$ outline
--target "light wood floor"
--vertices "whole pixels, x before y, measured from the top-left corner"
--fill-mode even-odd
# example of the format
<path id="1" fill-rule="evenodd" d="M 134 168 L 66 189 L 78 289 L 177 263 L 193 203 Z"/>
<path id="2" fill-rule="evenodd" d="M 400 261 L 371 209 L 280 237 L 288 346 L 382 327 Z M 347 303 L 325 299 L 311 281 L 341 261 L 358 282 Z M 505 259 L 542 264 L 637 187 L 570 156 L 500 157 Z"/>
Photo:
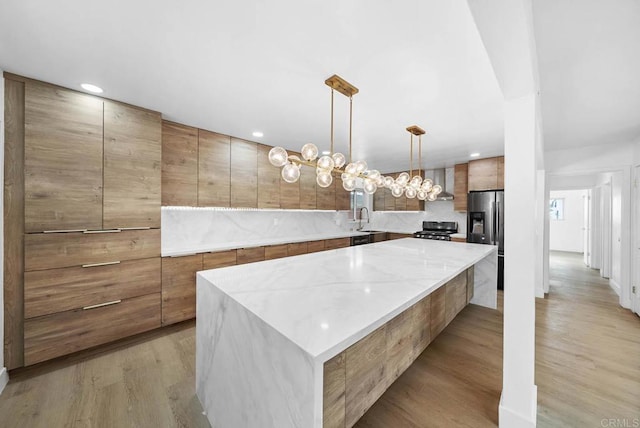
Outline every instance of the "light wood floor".
<path id="1" fill-rule="evenodd" d="M 538 388 L 538 427 L 602 427 L 602 418 L 626 420 L 627 426 L 640 425 L 640 317 L 619 306 L 617 295 L 599 275 L 599 271 L 586 268 L 582 261 L 582 254 L 553 252 L 550 265 L 550 292 L 546 300 L 537 299 L 536 314 L 536 381 Z M 625 426 L 623 422 L 617 426 Z"/>
<path id="2" fill-rule="evenodd" d="M 25 428 L 88 427 L 209 427 L 194 391 L 194 322 L 188 322 L 159 331 L 147 334 L 95 351 L 87 352 L 11 373 L 11 380 L 0 397 L 0 426 Z M 602 418 L 630 419 L 640 418 L 640 318 L 619 307 L 616 295 L 596 272 L 583 267 L 580 257 L 566 253 L 553 253 L 551 265 L 551 292 L 546 300 L 537 299 L 537 351 L 536 382 L 538 386 L 538 427 L 600 427 Z M 357 427 L 497 427 L 497 408 L 501 390 L 502 350 L 502 312 L 469 305 L 367 413 L 358 423 Z"/>

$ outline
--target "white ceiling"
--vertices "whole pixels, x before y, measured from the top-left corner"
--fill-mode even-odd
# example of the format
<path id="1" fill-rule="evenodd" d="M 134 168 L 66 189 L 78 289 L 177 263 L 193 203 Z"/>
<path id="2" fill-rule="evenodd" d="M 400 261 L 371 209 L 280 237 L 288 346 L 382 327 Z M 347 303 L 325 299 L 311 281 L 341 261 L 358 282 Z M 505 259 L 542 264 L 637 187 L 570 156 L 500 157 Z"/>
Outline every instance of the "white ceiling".
<path id="1" fill-rule="evenodd" d="M 76 89 L 87 81 L 103 87 L 107 97 L 163 112 L 164 118 L 251 140 L 254 130 L 265 132 L 261 142 L 296 150 L 310 140 L 324 150 L 329 144 L 329 91 L 323 81 L 335 72 L 361 89 L 354 99 L 354 158 L 365 158 L 372 167 L 385 171 L 405 169 L 408 163 L 408 125 L 416 124 L 428 130 L 423 142 L 425 167 L 447 166 L 469 159 L 469 153 L 477 151 L 484 157 L 503 154 L 502 96 L 465 0 L 409 0 L 386 2 L 324 0 L 264 2 L 256 0 L 179 2 L 167 0 L 89 2 L 81 0 L 3 0 L 0 4 L 0 69 Z M 636 0 L 534 0 L 534 23 L 540 72 L 546 150 L 627 141 L 640 137 L 640 2 Z M 346 151 L 348 103 L 339 93 L 336 99 L 337 150 Z"/>
<path id="2" fill-rule="evenodd" d="M 545 146 L 547 150 L 601 144 L 629 143 L 640 137 L 640 0 L 534 0 L 533 4 L 535 33 L 539 66 Z"/>
<path id="3" fill-rule="evenodd" d="M 365 158 L 370 166 L 385 171 L 406 169 L 409 161 L 409 135 L 404 128 L 415 123 L 428 131 L 423 140 L 424 164 L 430 168 L 468 160 L 469 153 L 478 151 L 485 157 L 503 153 L 502 97 L 465 0 L 412 0 L 385 2 L 324 0 L 267 2 L 254 0 L 224 1 L 145 1 L 115 0 L 102 2 L 31 0 L 3 0 L 0 6 L 0 69 L 76 89 L 85 81 L 104 87 L 104 96 L 160 111 L 168 119 L 251 140 L 254 129 L 264 132 L 262 142 L 297 150 L 307 141 L 328 149 L 330 91 L 323 81 L 335 72 L 361 89 L 354 99 L 354 158 Z M 338 93 L 336 100 L 337 150 L 346 151 L 348 100 Z"/>

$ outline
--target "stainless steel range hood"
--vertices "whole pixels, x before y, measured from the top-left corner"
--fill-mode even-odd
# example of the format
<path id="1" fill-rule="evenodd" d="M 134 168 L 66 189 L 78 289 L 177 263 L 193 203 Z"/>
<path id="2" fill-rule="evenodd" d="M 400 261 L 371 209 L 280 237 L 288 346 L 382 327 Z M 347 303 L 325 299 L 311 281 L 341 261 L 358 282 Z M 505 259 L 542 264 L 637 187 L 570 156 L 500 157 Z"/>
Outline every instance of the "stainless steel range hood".
<path id="1" fill-rule="evenodd" d="M 447 192 L 446 187 L 446 171 L 443 167 L 442 169 L 434 169 L 434 185 L 438 184 L 443 188 L 442 192 L 438 196 L 437 201 L 450 201 L 454 199 L 454 195 Z"/>

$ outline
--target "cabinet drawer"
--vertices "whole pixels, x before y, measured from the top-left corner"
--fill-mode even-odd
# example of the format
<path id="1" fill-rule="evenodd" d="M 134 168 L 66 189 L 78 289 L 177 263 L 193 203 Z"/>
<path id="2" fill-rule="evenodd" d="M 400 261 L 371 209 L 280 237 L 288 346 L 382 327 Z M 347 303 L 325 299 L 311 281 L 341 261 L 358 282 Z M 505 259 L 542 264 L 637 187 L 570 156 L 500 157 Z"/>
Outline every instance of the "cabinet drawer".
<path id="1" fill-rule="evenodd" d="M 287 243 L 282 245 L 274 245 L 265 247 L 265 260 L 269 260 L 286 257 L 289 255 Z"/>
<path id="2" fill-rule="evenodd" d="M 256 262 L 265 260 L 265 252 L 264 247 L 254 247 L 252 248 L 242 248 L 237 250 L 237 264 L 243 264 Z"/>
<path id="3" fill-rule="evenodd" d="M 325 243 L 324 239 L 319 241 L 309 241 L 307 244 L 307 252 L 310 253 L 324 251 L 325 249 Z"/>
<path id="4" fill-rule="evenodd" d="M 389 232 L 387 235 L 387 239 L 389 240 L 393 240 L 407 238 L 412 237 L 412 235 L 410 234 L 406 234 Z"/>
<path id="5" fill-rule="evenodd" d="M 161 301 L 160 292 L 124 300 L 118 303 L 93 309 L 68 311 L 26 320 L 24 326 L 24 333 L 25 365 L 30 365 L 129 336 L 160 327 L 160 309 Z"/>
<path id="6" fill-rule="evenodd" d="M 26 272 L 24 280 L 25 318 L 30 318 L 98 304 L 111 301 L 160 292 L 161 288 L 160 263 L 160 258 L 127 261 L 117 264 L 85 268 L 79 267 L 73 267 Z"/>
<path id="7" fill-rule="evenodd" d="M 203 266 L 203 258 L 201 253 L 196 255 L 181 257 L 168 257 L 162 258 L 162 324 L 166 325 L 189 319 L 195 318 L 196 302 L 196 272 L 201 271 Z"/>
<path id="8" fill-rule="evenodd" d="M 146 230 L 124 230 L 120 232 L 106 233 L 84 233 L 80 232 L 39 234 L 25 234 L 25 271 L 41 270 L 101 263 L 148 258 L 160 257 L 160 229 L 148 229 Z"/>
<path id="9" fill-rule="evenodd" d="M 288 255 L 291 256 L 306 254 L 308 251 L 308 247 L 307 242 L 303 242 L 301 243 L 294 243 L 288 244 Z"/>
<path id="10" fill-rule="evenodd" d="M 237 250 L 228 250 L 226 251 L 222 251 L 210 253 L 203 253 L 203 270 L 205 270 L 236 265 L 237 257 Z"/>
<path id="11" fill-rule="evenodd" d="M 340 248 L 349 247 L 351 243 L 351 241 L 349 237 L 345 237 L 347 238 L 340 238 L 325 240 L 325 249 L 328 250 Z"/>

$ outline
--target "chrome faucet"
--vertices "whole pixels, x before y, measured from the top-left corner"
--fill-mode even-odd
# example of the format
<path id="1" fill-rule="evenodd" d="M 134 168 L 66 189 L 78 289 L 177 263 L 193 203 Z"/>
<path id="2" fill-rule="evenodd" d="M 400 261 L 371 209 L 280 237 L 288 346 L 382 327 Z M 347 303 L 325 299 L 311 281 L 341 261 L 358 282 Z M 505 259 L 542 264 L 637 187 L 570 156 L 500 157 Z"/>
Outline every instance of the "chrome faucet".
<path id="1" fill-rule="evenodd" d="M 357 229 L 359 231 L 361 231 L 363 227 L 362 222 L 363 209 L 367 214 L 367 224 L 371 223 L 370 222 L 370 217 L 369 212 L 367 207 L 361 207 L 359 210 L 359 225 Z"/>

